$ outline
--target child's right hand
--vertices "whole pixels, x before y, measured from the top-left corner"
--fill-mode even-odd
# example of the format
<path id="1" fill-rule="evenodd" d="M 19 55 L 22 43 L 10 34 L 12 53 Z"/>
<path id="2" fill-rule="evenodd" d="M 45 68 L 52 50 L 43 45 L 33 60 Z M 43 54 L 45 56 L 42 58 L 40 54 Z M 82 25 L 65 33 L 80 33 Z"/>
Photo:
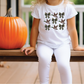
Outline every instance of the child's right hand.
<path id="1" fill-rule="evenodd" d="M 24 50 L 26 55 L 27 55 L 33 52 L 35 49 L 34 47 L 25 47 L 27 48 L 23 48 L 22 47 L 21 52 L 24 52 Z"/>

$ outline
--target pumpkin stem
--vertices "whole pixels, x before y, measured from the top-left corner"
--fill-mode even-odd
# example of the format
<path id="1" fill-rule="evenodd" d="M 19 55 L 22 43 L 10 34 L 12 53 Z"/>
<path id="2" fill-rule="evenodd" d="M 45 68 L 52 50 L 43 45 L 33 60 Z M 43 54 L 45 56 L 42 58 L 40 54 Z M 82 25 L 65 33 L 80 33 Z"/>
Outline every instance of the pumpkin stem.
<path id="1" fill-rule="evenodd" d="M 6 17 L 12 17 L 12 16 L 11 12 L 12 8 L 9 8 L 5 16 Z"/>

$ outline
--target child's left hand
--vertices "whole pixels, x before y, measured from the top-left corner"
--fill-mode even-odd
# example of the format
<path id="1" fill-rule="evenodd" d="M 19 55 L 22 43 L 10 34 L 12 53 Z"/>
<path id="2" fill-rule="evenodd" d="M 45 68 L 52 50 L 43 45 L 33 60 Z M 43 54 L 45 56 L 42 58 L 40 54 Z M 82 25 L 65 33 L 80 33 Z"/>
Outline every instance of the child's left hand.
<path id="1" fill-rule="evenodd" d="M 77 48 L 73 48 L 73 50 L 78 51 L 84 51 L 84 48 L 79 46 L 75 47 Z"/>

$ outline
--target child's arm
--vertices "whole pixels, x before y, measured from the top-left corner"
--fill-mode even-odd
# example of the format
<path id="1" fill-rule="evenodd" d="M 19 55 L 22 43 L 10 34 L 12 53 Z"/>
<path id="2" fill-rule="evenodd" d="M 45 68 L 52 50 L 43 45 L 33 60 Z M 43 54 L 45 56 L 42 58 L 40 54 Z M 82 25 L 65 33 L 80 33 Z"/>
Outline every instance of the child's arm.
<path id="1" fill-rule="evenodd" d="M 21 49 L 21 51 L 22 53 L 25 49 L 25 54 L 27 55 L 31 53 L 35 50 L 35 47 L 38 35 L 38 28 L 40 19 L 38 19 L 34 18 L 31 30 L 30 37 L 30 47 L 25 48 Z M 28 51 L 29 51 L 29 52 L 28 53 Z"/>
<path id="2" fill-rule="evenodd" d="M 30 46 L 35 48 L 36 43 L 38 35 L 39 31 L 38 33 L 38 28 L 40 19 L 35 19 L 34 17 L 34 19 L 31 31 L 30 38 Z"/>
<path id="3" fill-rule="evenodd" d="M 78 46 L 78 37 L 76 28 L 75 23 L 75 17 L 72 18 L 67 20 L 68 30 L 71 38 L 73 49 L 74 50 L 84 50 L 84 48 Z"/>

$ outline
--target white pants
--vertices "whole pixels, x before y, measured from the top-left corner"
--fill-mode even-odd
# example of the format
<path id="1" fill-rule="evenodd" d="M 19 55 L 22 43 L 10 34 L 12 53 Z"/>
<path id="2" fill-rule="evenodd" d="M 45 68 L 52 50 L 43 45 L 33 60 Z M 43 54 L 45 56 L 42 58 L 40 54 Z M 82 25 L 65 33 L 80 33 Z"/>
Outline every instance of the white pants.
<path id="1" fill-rule="evenodd" d="M 38 66 L 38 71 L 40 80 L 40 84 L 49 84 L 49 75 L 50 65 L 53 53 L 54 53 L 57 63 L 58 69 L 59 70 L 62 83 L 63 84 L 72 84 L 72 76 L 70 66 L 70 44 L 64 44 L 55 49 L 53 49 L 43 44 L 37 44 L 37 48 L 36 51 L 38 58 L 39 61 Z"/>

